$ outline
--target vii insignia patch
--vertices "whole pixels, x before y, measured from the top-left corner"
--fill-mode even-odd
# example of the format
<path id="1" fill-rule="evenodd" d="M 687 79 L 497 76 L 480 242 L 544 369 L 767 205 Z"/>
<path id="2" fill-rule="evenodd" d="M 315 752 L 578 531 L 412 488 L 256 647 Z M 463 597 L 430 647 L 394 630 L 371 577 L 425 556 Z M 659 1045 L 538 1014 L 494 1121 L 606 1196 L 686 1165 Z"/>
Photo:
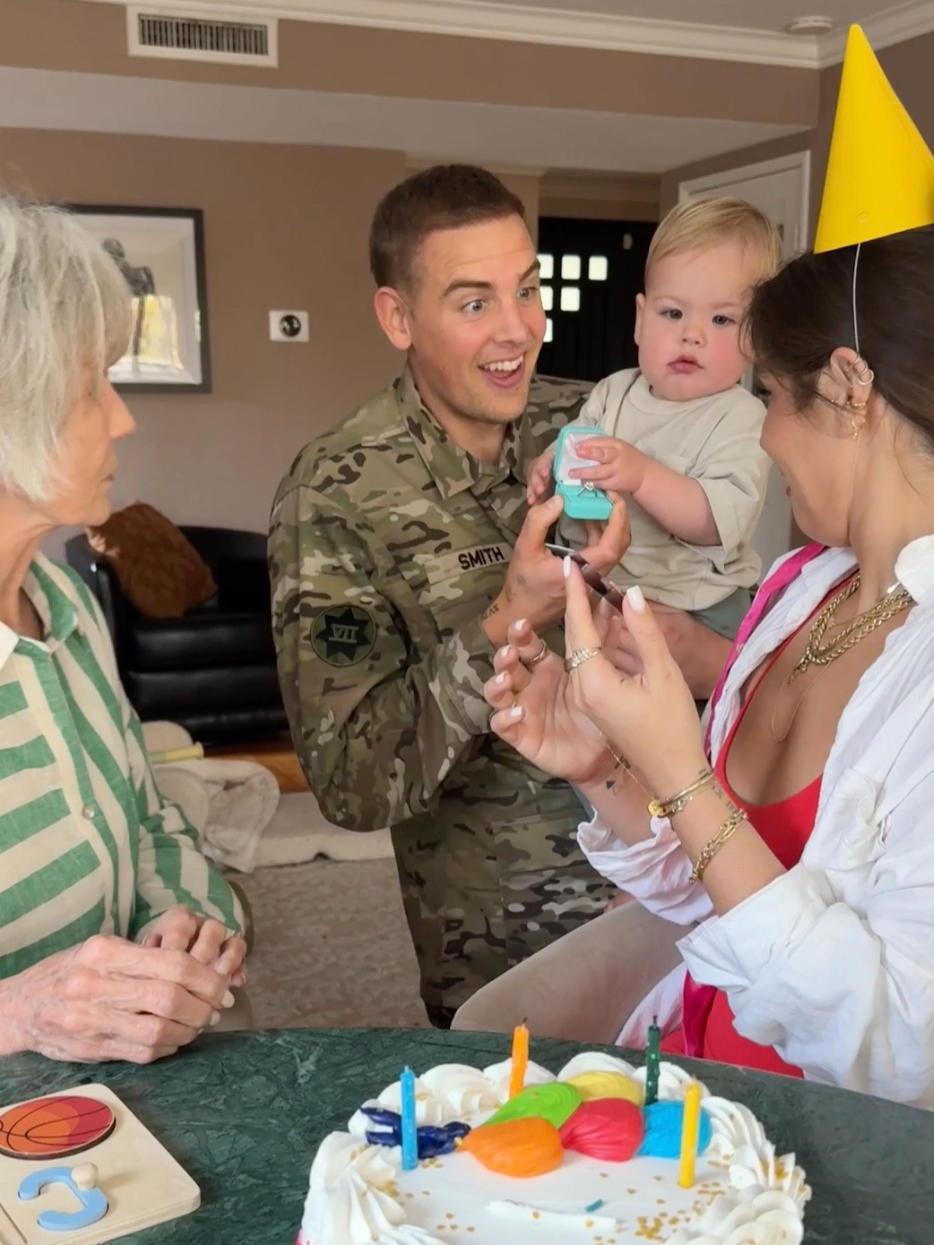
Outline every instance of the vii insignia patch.
<path id="1" fill-rule="evenodd" d="M 353 605 L 327 607 L 312 623 L 311 637 L 312 647 L 319 658 L 333 666 L 349 666 L 364 660 L 373 650 L 376 640 L 376 628 L 373 618 L 364 608 Z"/>

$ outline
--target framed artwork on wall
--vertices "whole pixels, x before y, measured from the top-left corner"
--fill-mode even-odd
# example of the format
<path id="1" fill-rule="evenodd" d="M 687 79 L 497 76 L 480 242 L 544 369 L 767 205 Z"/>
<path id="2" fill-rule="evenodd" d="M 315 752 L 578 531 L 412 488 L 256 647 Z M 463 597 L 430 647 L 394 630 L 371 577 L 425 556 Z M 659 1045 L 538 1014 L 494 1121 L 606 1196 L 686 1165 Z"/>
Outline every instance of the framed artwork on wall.
<path id="1" fill-rule="evenodd" d="M 211 382 L 202 213 L 200 209 L 139 208 L 69 204 L 70 209 L 113 258 L 127 281 L 133 307 L 131 335 L 126 353 L 109 370 L 110 381 L 123 392 L 211 392 Z"/>

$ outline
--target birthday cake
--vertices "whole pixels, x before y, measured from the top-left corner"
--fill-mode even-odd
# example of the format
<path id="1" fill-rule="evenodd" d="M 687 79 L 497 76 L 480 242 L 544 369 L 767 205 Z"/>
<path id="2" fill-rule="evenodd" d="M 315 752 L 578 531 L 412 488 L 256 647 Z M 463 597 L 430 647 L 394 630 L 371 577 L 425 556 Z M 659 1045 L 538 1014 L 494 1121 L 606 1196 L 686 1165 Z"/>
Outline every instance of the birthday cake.
<path id="1" fill-rule="evenodd" d="M 595 1052 L 576 1055 L 557 1075 L 529 1062 L 521 1091 L 510 1098 L 511 1059 L 482 1070 L 459 1064 L 438 1065 L 415 1080 L 415 1127 L 409 1127 L 407 1160 L 400 1145 L 403 1089 L 398 1081 L 356 1111 L 344 1132 L 330 1133 L 314 1158 L 298 1245 L 624 1245 L 628 1242 L 663 1241 L 673 1245 L 798 1245 L 803 1236 L 803 1208 L 811 1193 L 793 1154 L 777 1156 L 761 1124 L 745 1106 L 713 1095 L 676 1065 L 662 1062 L 646 1103 L 646 1071 L 611 1055 Z M 691 1154 L 685 1155 L 685 1136 L 692 1131 Z"/>

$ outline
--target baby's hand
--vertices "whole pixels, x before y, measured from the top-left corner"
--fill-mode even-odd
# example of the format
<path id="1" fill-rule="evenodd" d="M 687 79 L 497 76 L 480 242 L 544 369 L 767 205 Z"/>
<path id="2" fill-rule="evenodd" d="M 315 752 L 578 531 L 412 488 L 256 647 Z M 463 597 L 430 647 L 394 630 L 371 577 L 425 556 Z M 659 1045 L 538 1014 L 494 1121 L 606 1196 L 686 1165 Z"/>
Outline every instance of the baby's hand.
<path id="1" fill-rule="evenodd" d="M 602 490 L 633 494 L 641 487 L 644 481 L 647 460 L 644 454 L 626 441 L 608 436 L 596 436 L 579 442 L 575 448 L 577 456 L 594 460 L 594 467 L 572 469 L 569 474 L 572 478 L 592 483 Z"/>
<path id="2" fill-rule="evenodd" d="M 553 446 L 531 462 L 527 470 L 527 501 L 530 506 L 543 502 L 552 496 L 554 489 L 553 466 L 555 454 L 555 450 Z"/>

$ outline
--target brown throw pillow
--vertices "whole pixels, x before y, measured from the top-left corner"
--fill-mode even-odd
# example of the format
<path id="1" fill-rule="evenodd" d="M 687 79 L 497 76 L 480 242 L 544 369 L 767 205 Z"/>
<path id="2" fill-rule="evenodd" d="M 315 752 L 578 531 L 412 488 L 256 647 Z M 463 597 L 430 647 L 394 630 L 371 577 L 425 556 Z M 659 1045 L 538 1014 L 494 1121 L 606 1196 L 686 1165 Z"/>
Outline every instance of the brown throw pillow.
<path id="1" fill-rule="evenodd" d="M 144 503 L 134 503 L 115 513 L 103 524 L 87 529 L 88 540 L 95 552 L 114 569 L 124 593 L 141 614 L 152 618 L 175 618 L 208 600 L 217 590 L 211 571 L 193 546 L 176 526 L 156 509 Z"/>

